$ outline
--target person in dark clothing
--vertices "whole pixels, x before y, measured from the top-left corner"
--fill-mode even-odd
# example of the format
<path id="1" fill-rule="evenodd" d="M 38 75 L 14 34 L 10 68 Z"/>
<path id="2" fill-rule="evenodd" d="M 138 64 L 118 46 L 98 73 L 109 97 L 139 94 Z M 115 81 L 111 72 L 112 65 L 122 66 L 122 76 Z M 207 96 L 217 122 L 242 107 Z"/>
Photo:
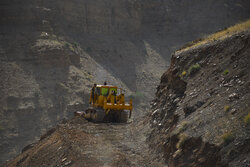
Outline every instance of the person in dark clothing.
<path id="1" fill-rule="evenodd" d="M 91 90 L 91 96 L 90 105 L 92 101 L 93 105 L 94 103 L 95 93 L 95 89 L 97 85 L 98 84 L 94 84 L 94 85 Z"/>
<path id="2" fill-rule="evenodd" d="M 104 85 L 107 85 L 107 82 L 105 80 Z"/>
<path id="3" fill-rule="evenodd" d="M 114 103 L 116 103 L 116 93 L 113 89 L 112 92 L 113 97 L 114 95 Z"/>

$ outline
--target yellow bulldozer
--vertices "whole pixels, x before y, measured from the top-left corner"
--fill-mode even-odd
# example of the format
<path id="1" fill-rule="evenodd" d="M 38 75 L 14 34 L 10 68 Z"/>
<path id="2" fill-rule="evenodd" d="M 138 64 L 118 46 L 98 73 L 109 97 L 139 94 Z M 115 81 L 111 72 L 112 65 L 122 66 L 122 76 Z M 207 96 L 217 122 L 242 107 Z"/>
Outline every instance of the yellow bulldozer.
<path id="1" fill-rule="evenodd" d="M 132 110 L 133 106 L 132 105 L 132 100 L 130 99 L 129 103 L 125 103 L 125 99 L 124 90 L 116 86 L 108 85 L 98 85 L 94 84 L 93 88 L 91 89 L 90 96 L 90 101 L 89 99 L 90 107 L 84 112 L 80 113 L 76 113 L 76 114 L 81 116 L 88 120 L 95 122 L 127 122 L 130 117 L 131 119 Z"/>

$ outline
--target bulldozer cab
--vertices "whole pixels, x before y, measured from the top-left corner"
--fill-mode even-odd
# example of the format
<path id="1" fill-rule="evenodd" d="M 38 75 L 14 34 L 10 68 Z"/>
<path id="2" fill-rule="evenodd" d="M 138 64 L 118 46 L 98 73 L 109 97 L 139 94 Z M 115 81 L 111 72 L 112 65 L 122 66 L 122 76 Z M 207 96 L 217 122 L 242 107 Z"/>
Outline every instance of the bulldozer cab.
<path id="1" fill-rule="evenodd" d="M 96 89 L 96 93 L 99 97 L 101 95 L 106 97 L 113 92 L 115 92 L 116 95 L 118 91 L 117 90 L 118 88 L 114 86 L 106 85 L 97 85 Z"/>

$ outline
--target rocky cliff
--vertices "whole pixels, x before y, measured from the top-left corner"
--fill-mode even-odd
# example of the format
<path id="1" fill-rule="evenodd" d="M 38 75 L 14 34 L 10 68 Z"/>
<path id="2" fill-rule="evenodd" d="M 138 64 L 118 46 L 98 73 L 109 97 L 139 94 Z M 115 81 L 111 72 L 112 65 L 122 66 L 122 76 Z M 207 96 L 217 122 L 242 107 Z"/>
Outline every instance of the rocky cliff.
<path id="1" fill-rule="evenodd" d="M 171 167 L 192 166 L 200 166 L 204 167 L 217 166 L 231 166 L 244 167 L 250 165 L 249 146 L 250 142 L 249 129 L 250 82 L 249 67 L 250 59 L 249 58 L 250 44 L 250 21 L 217 33 L 208 37 L 208 39 L 204 39 L 197 43 L 193 43 L 174 53 L 171 59 L 171 64 L 167 72 L 162 75 L 160 84 L 157 89 L 156 98 L 152 104 L 152 117 L 151 124 L 153 129 L 148 139 L 154 150 L 163 156 L 167 164 Z M 238 31 L 232 34 L 232 30 Z M 242 31 L 236 30 L 242 28 Z"/>
<path id="2" fill-rule="evenodd" d="M 102 83 L 104 80 L 125 88 L 129 94 L 142 91 L 147 101 L 153 98 L 152 94 L 160 79 L 161 74 L 165 71 L 169 63 L 169 54 L 184 43 L 200 36 L 217 30 L 249 17 L 250 4 L 247 0 L 233 1 L 222 1 L 208 0 L 201 2 L 194 0 L 177 2 L 170 0 L 157 1 L 123 0 L 118 1 L 112 0 L 85 0 L 81 1 L 77 0 L 68 1 L 54 0 L 16 0 L 12 1 L 2 0 L 0 4 L 0 77 L 0 113 L 1 117 L 0 124 L 0 164 L 19 153 L 24 146 L 37 140 L 41 134 L 64 118 L 71 118 L 71 112 L 84 108 L 87 104 L 89 89 L 94 82 Z"/>

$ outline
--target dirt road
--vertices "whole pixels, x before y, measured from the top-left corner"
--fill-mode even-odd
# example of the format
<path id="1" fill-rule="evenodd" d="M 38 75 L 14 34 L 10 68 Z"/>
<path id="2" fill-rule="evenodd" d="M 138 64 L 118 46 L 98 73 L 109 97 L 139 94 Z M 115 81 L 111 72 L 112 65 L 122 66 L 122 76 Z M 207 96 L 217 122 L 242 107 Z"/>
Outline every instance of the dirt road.
<path id="1" fill-rule="evenodd" d="M 49 131 L 44 135 L 38 143 L 25 148 L 23 153 L 14 159 L 11 163 L 8 163 L 4 166 L 79 166 L 83 167 L 92 166 L 103 166 L 107 167 L 128 166 L 141 166 L 149 167 L 164 166 L 154 154 L 150 153 L 150 149 L 146 141 L 146 137 L 149 132 L 149 125 L 147 119 L 144 117 L 136 117 L 130 122 L 125 124 L 117 123 L 100 123 L 98 124 L 87 121 L 79 117 L 72 118 L 73 119 L 60 124 L 55 128 Z"/>

